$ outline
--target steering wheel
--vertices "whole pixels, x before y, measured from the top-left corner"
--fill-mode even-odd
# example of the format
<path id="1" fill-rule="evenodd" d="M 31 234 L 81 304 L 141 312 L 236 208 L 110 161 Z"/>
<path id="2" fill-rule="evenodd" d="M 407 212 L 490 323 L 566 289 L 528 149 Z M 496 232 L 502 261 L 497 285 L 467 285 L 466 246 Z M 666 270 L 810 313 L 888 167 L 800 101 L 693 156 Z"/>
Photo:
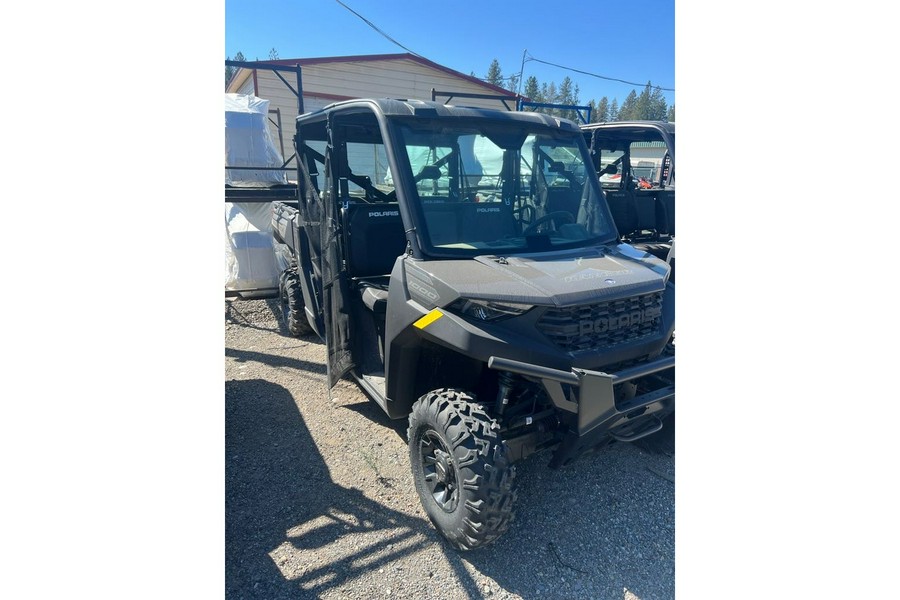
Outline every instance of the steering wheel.
<path id="1" fill-rule="evenodd" d="M 566 211 L 556 211 L 547 214 L 533 222 L 524 230 L 522 235 L 528 235 L 535 232 L 539 226 L 551 221 L 555 222 L 560 221 L 560 224 L 569 223 L 574 223 L 575 220 L 571 213 Z"/>

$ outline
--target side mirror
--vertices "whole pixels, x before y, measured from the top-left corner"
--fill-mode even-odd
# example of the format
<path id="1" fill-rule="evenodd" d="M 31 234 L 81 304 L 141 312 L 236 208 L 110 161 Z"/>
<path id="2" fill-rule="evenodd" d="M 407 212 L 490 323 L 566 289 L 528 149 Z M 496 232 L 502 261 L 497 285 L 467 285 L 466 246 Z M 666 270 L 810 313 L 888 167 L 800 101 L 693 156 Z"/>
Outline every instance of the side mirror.
<path id="1" fill-rule="evenodd" d="M 599 175 L 612 174 L 616 174 L 618 171 L 617 165 L 613 163 L 610 163 L 600 171 Z"/>

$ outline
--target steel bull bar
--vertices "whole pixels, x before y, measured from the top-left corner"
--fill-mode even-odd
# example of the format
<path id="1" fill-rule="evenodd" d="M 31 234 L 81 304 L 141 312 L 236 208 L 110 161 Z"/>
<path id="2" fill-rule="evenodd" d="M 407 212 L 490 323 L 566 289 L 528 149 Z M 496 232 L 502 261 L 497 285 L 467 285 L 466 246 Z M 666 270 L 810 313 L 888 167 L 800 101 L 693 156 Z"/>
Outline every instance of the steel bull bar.
<path id="1" fill-rule="evenodd" d="M 540 380 L 554 405 L 559 409 L 577 415 L 577 434 L 565 439 L 551 462 L 551 466 L 560 466 L 584 450 L 595 445 L 607 435 L 619 441 L 631 442 L 659 431 L 662 427 L 662 421 L 654 414 L 663 408 L 663 402 L 675 397 L 675 385 L 666 385 L 629 399 L 621 400 L 617 403 L 615 399 L 614 386 L 675 367 L 675 356 L 667 356 L 613 373 L 607 373 L 576 368 L 569 371 L 564 371 L 504 358 L 493 356 L 488 359 L 488 368 L 513 373 Z M 562 385 L 578 388 L 578 402 L 569 399 Z"/>

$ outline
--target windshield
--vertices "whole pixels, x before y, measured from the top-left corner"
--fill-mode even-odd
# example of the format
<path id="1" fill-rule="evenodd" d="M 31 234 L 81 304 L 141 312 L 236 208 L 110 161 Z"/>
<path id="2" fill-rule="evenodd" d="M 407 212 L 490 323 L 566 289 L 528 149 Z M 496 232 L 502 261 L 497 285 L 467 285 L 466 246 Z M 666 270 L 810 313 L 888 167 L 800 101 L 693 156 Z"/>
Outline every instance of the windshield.
<path id="1" fill-rule="evenodd" d="M 399 125 L 399 137 L 415 187 L 410 199 L 424 230 L 422 237 L 431 252 L 450 255 L 503 254 L 585 246 L 615 238 L 615 231 L 589 162 L 582 149 L 578 133 L 558 132 L 536 127 L 532 132 L 505 124 L 468 126 L 433 127 L 434 122 Z"/>

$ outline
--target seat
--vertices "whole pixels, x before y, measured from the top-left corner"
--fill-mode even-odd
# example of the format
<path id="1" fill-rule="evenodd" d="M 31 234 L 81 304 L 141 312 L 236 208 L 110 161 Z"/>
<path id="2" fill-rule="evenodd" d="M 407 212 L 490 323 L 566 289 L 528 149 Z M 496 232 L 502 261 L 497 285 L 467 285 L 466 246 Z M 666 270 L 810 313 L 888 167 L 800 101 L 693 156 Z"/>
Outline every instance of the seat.
<path id="1" fill-rule="evenodd" d="M 665 227 L 664 232 L 671 236 L 675 235 L 675 189 L 665 189 L 659 191 L 657 199 L 665 214 Z"/>
<path id="2" fill-rule="evenodd" d="M 547 207 L 546 213 L 562 211 L 571 213 L 573 217 L 578 215 L 581 199 L 581 191 L 568 187 L 558 187 L 552 186 L 548 188 Z"/>
<path id="3" fill-rule="evenodd" d="M 446 199 L 434 199 L 423 203 L 423 211 L 430 240 L 433 245 L 437 246 L 459 242 L 459 225 L 456 213 L 459 204 L 450 202 Z"/>
<path id="4" fill-rule="evenodd" d="M 346 240 L 349 262 L 348 267 L 351 278 L 365 278 L 389 275 L 398 256 L 404 253 L 406 246 L 406 239 L 398 205 L 394 203 L 366 203 L 362 204 L 352 204 L 343 209 L 346 226 Z"/>
<path id="5" fill-rule="evenodd" d="M 362 203 L 350 205 L 342 209 L 345 226 L 345 245 L 348 262 L 348 271 L 360 294 L 364 305 L 376 314 L 385 314 L 390 273 L 397 258 L 406 251 L 406 238 L 397 203 Z"/>
<path id="6" fill-rule="evenodd" d="M 490 242 L 517 234 L 517 221 L 512 211 L 512 207 L 503 202 L 480 202 L 459 205 L 461 241 L 480 242 Z"/>
<path id="7" fill-rule="evenodd" d="M 639 228 L 639 218 L 633 191 L 627 190 L 606 190 L 605 193 L 607 202 L 620 235 L 623 238 L 627 238 Z"/>
<path id="8" fill-rule="evenodd" d="M 634 196 L 635 207 L 638 217 L 638 222 L 634 236 L 654 240 L 659 239 L 660 232 L 665 226 L 665 221 L 658 207 L 656 192 L 650 191 L 635 191 Z"/>

